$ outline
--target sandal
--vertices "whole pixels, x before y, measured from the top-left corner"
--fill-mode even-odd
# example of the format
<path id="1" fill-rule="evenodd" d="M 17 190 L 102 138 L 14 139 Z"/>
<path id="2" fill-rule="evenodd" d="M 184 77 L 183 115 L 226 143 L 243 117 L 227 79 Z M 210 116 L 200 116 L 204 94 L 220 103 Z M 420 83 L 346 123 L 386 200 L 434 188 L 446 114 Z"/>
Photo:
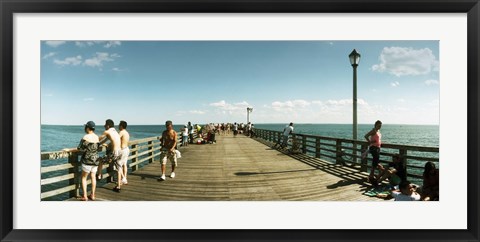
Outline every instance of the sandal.
<path id="1" fill-rule="evenodd" d="M 113 188 L 113 192 L 114 191 L 118 193 L 120 193 L 121 189 L 117 186 Z"/>
<path id="2" fill-rule="evenodd" d="M 82 197 L 79 199 L 82 201 L 88 201 L 88 198 Z"/>
<path id="3" fill-rule="evenodd" d="M 95 201 L 95 196 L 89 195 L 88 198 L 90 200 Z"/>
<path id="4" fill-rule="evenodd" d="M 98 174 L 97 176 L 97 180 L 99 180 L 103 179 L 103 174 Z"/>

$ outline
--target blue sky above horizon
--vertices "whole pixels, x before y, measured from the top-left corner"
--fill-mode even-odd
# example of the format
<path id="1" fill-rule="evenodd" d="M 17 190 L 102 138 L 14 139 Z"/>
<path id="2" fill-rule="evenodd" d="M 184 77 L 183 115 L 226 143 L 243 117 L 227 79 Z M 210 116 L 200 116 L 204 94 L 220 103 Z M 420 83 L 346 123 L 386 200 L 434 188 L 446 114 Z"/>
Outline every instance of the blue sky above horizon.
<path id="1" fill-rule="evenodd" d="M 162 124 L 168 119 L 175 123 L 246 122 L 246 107 L 254 107 L 249 119 L 255 123 L 352 123 L 352 69 L 348 56 L 354 48 L 362 55 L 358 68 L 358 123 L 372 124 L 379 119 L 385 123 L 398 124 L 439 124 L 439 41 L 434 41 L 41 41 L 41 124 L 82 124 L 89 120 L 101 123 L 110 118 L 116 121 L 125 120 L 130 124 Z"/>

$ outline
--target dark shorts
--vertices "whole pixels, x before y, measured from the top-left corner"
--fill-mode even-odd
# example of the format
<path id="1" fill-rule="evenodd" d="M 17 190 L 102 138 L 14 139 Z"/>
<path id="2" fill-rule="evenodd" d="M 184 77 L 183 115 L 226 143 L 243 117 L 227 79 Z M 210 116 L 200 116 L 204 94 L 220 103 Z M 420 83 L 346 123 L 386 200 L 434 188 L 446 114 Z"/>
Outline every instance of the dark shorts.
<path id="1" fill-rule="evenodd" d="M 369 150 L 372 155 L 373 159 L 372 160 L 372 168 L 375 169 L 379 163 L 380 152 L 380 148 L 375 146 L 370 146 Z"/>

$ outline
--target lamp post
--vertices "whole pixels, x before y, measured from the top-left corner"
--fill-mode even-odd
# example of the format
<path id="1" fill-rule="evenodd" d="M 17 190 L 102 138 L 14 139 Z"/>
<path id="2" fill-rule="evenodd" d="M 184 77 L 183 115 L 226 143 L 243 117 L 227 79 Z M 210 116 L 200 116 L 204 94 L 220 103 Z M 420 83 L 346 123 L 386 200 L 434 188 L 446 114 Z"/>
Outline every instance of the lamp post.
<path id="1" fill-rule="evenodd" d="M 253 108 L 251 108 L 247 107 L 247 125 L 249 122 L 249 112 L 250 114 L 253 110 Z"/>
<path id="2" fill-rule="evenodd" d="M 361 55 L 354 49 L 349 55 L 350 62 L 353 68 L 353 140 L 357 140 L 357 69 L 360 59 Z"/>
<path id="3" fill-rule="evenodd" d="M 353 152 L 354 156 L 353 157 L 353 163 L 357 161 L 356 155 L 357 155 L 356 149 L 357 147 L 356 143 L 357 137 L 357 69 L 360 59 L 361 55 L 354 49 L 349 55 L 349 59 L 351 64 L 353 68 L 353 141 L 354 139 L 353 148 L 354 148 L 352 152 Z"/>

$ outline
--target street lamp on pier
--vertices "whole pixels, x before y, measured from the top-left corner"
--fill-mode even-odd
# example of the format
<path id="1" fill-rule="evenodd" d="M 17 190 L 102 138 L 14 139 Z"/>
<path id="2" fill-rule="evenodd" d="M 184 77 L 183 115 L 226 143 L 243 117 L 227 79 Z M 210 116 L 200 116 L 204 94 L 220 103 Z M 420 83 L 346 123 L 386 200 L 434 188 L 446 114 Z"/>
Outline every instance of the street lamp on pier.
<path id="1" fill-rule="evenodd" d="M 247 125 L 249 122 L 249 115 L 253 110 L 253 108 L 247 107 Z"/>
<path id="2" fill-rule="evenodd" d="M 353 140 L 357 140 L 357 69 L 360 59 L 361 55 L 354 49 L 349 55 L 350 62 L 353 68 Z"/>
<path id="3" fill-rule="evenodd" d="M 353 155 L 353 162 L 356 163 L 357 161 L 357 150 L 356 152 L 357 147 L 356 143 L 357 139 L 357 69 L 360 59 L 361 55 L 354 49 L 349 55 L 349 59 L 351 64 L 353 68 L 353 140 L 354 140 L 352 153 Z"/>

